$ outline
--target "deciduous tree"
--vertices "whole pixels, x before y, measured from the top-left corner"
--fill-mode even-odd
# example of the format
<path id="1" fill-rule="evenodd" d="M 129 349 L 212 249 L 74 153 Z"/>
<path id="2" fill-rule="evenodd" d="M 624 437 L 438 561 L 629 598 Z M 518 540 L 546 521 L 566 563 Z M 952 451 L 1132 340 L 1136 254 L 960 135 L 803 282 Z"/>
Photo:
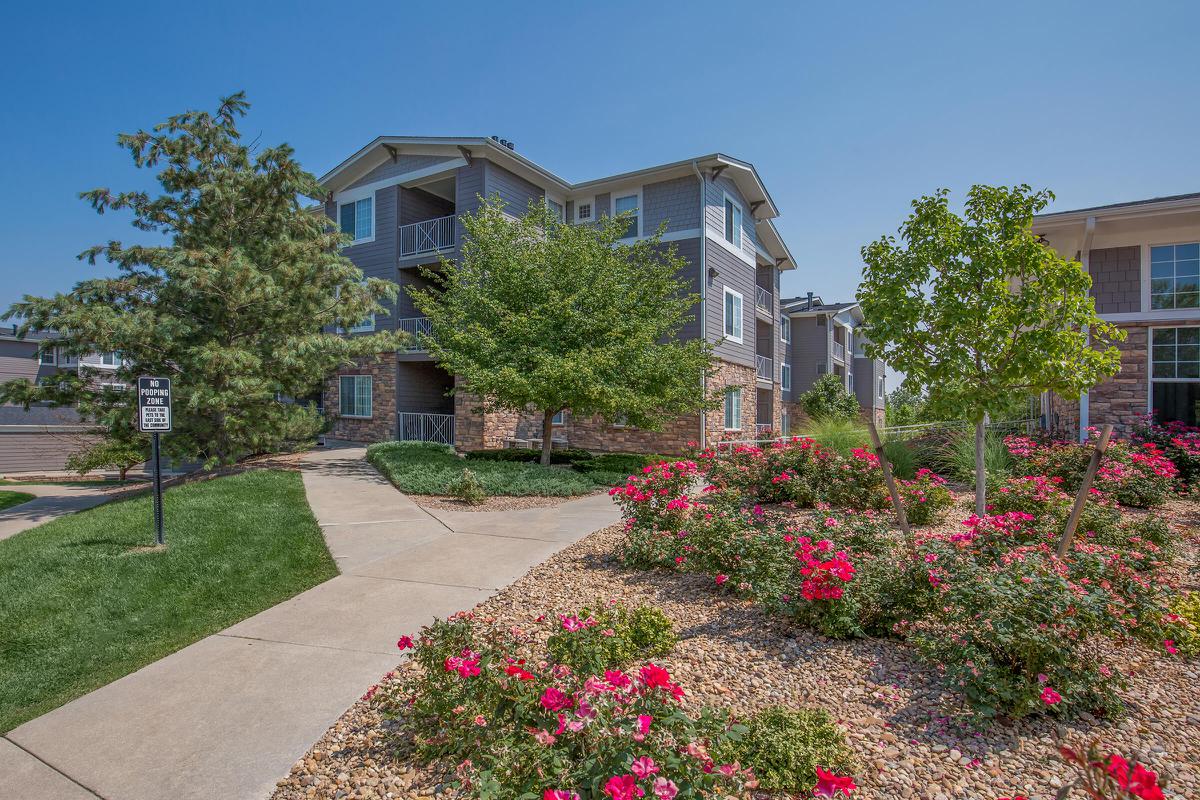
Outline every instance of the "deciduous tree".
<path id="1" fill-rule="evenodd" d="M 711 369 L 710 348 L 703 340 L 679 338 L 698 300 L 681 277 L 686 262 L 657 235 L 630 243 L 622 240 L 630 224 L 627 217 L 604 218 L 594 225 L 567 225 L 542 204 L 532 204 L 518 219 L 508 215 L 497 198 L 490 198 L 474 213 L 462 218 L 467 234 L 459 264 L 444 264 L 444 273 L 431 290 L 409 290 L 417 307 L 432 324 L 429 353 L 460 380 L 456 389 L 478 397 L 486 410 L 536 411 L 542 419 L 542 464 L 549 464 L 553 416 L 567 408 L 576 416 L 598 415 L 607 420 L 654 430 L 669 418 L 713 405 L 703 388 Z"/>
<path id="2" fill-rule="evenodd" d="M 1072 398 L 1119 370 L 1119 352 L 1112 344 L 1125 334 L 1098 317 L 1089 292 L 1091 281 L 1078 262 L 1061 257 L 1036 237 L 1031 219 L 1054 198 L 1048 190 L 1032 191 L 1026 184 L 1010 188 L 978 185 L 970 189 L 962 215 L 950 211 L 947 189 L 916 200 L 897 237 L 887 235 L 861 249 L 866 271 L 857 297 L 866 319 L 867 353 L 882 359 L 926 391 L 928 412 L 944 419 L 967 419 L 976 426 L 976 511 L 984 514 L 986 483 L 983 454 L 985 417 L 1010 405 L 1015 398 L 1048 390 Z"/>

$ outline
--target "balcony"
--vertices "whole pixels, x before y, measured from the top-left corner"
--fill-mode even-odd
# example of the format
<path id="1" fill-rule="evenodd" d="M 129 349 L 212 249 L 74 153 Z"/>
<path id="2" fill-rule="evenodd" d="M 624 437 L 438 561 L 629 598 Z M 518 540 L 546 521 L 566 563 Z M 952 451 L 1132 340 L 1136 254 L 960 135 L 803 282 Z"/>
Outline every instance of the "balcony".
<path id="1" fill-rule="evenodd" d="M 428 349 L 424 341 L 432 336 L 432 327 L 427 317 L 416 317 L 414 318 L 402 318 L 397 320 L 397 330 L 410 336 L 403 348 L 405 352 L 422 352 Z"/>
<path id="2" fill-rule="evenodd" d="M 454 415 L 417 412 L 399 412 L 399 428 L 398 432 L 400 441 L 410 441 L 433 442 L 450 445 L 454 445 Z"/>
<path id="3" fill-rule="evenodd" d="M 837 341 L 833 341 L 832 346 L 832 354 L 834 359 L 845 362 L 846 358 L 846 350 L 845 345 Z"/>
<path id="4" fill-rule="evenodd" d="M 453 248 L 456 243 L 456 214 L 399 226 L 400 250 L 400 258 L 436 253 Z"/>
<path id="5" fill-rule="evenodd" d="M 770 357 L 759 355 L 756 358 L 756 375 L 758 379 L 773 382 L 773 361 Z"/>
<path id="6" fill-rule="evenodd" d="M 773 313 L 773 293 L 769 290 L 760 286 L 756 286 L 755 299 L 756 308 L 764 310 L 770 314 Z"/>
<path id="7" fill-rule="evenodd" d="M 756 438 L 761 439 L 770 437 L 773 432 L 773 425 L 770 423 L 756 423 L 755 428 Z"/>

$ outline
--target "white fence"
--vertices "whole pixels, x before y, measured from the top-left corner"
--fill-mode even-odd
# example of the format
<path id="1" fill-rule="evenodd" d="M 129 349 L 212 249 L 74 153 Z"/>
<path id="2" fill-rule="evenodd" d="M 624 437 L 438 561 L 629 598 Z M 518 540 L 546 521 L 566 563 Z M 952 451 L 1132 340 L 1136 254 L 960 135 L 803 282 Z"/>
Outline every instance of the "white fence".
<path id="1" fill-rule="evenodd" d="M 760 286 L 756 286 L 755 301 L 756 306 L 769 312 L 773 309 L 773 296 L 772 292 Z"/>
<path id="2" fill-rule="evenodd" d="M 884 440 L 903 440 L 941 433 L 948 433 L 956 430 L 973 431 L 973 424 L 963 421 L 922 423 L 914 425 L 880 428 L 879 433 Z M 1027 419 L 994 423 L 989 423 L 986 427 L 989 433 L 1032 435 L 1040 424 L 1040 419 Z M 802 432 L 794 432 L 788 435 L 765 438 L 730 440 L 723 440 L 710 445 L 719 450 L 740 445 L 762 446 L 788 440 L 795 436 L 803 438 L 807 435 Z M 760 426 L 756 426 L 756 435 L 763 433 Z"/>
<path id="3" fill-rule="evenodd" d="M 756 374 L 758 378 L 769 380 L 773 380 L 773 359 L 759 354 L 756 358 Z"/>

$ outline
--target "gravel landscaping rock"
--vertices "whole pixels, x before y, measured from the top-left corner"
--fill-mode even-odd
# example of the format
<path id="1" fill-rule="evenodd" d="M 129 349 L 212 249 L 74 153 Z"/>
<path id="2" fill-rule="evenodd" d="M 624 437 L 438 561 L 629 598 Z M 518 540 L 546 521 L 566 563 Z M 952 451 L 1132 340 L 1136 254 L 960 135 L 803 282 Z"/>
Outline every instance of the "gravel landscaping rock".
<path id="1" fill-rule="evenodd" d="M 920 663 L 902 641 L 878 639 L 830 641 L 779 617 L 771 617 L 716 587 L 710 577 L 692 574 L 628 570 L 616 558 L 624 533 L 616 526 L 595 533 L 536 567 L 516 583 L 476 608 L 476 613 L 525 628 L 541 613 L 565 612 L 614 599 L 630 607 L 645 603 L 659 608 L 675 622 L 680 640 L 672 654 L 659 660 L 688 691 L 687 706 L 720 705 L 742 714 L 776 704 L 825 708 L 840 723 L 857 760 L 855 798 L 993 798 L 1022 794 L 1034 800 L 1049 800 L 1071 775 L 1056 753 L 1057 741 L 1095 739 L 1145 763 L 1165 778 L 1167 798 L 1200 797 L 1200 665 L 1139 646 L 1123 647 L 1115 659 L 1129 678 L 1129 689 L 1117 691 L 1127 705 L 1127 715 L 1113 722 L 1086 717 L 1068 722 L 1042 717 L 976 730 L 956 696 L 944 689 L 935 671 Z M 424 768 L 395 751 L 387 726 L 367 701 L 350 708 L 277 787 L 274 799 L 449 797 L 448 776 Z M 1191 530 L 1200 508 L 1193 502 L 1175 501 L 1154 513 L 1175 523 L 1190 538 L 1181 559 L 1195 583 L 1196 546 Z M 388 680 L 403 680 L 407 667 L 402 664 Z"/>

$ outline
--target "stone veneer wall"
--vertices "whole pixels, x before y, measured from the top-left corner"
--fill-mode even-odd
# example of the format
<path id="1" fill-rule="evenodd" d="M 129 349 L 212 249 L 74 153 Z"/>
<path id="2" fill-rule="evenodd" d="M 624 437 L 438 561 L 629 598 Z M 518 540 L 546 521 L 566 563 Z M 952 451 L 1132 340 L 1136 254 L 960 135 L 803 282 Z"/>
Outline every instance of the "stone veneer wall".
<path id="1" fill-rule="evenodd" d="M 1088 424 L 1093 427 L 1112 422 L 1118 435 L 1127 434 L 1132 423 L 1148 410 L 1149 327 L 1144 324 L 1121 324 L 1117 326 L 1127 332 L 1127 339 L 1117 344 L 1120 354 L 1120 370 L 1116 375 L 1092 388 L 1089 393 L 1088 406 Z M 1054 434 L 1066 438 L 1078 438 L 1080 423 L 1080 408 L 1078 400 L 1063 398 L 1051 393 L 1049 427 Z M 1170 327 L 1188 323 L 1167 321 L 1160 323 L 1156 321 L 1155 326 Z"/>
<path id="2" fill-rule="evenodd" d="M 755 427 L 757 416 L 757 382 L 755 368 L 724 361 L 719 361 L 714 375 L 709 384 L 709 390 L 722 398 L 722 406 L 705 413 L 706 442 L 710 444 L 723 440 L 740 440 L 756 438 Z M 733 386 L 742 386 L 742 412 L 741 431 L 725 431 L 724 426 L 724 411 L 723 402 L 724 390 Z"/>
<path id="3" fill-rule="evenodd" d="M 323 390 L 326 415 L 331 421 L 332 425 L 328 435 L 332 438 L 352 441 L 371 442 L 387 441 L 397 438 L 396 389 L 397 367 L 394 353 L 354 359 L 354 366 L 342 368 L 326 379 Z M 348 418 L 338 416 L 340 393 L 339 377 L 344 375 L 372 375 L 372 417 L 368 419 Z"/>

